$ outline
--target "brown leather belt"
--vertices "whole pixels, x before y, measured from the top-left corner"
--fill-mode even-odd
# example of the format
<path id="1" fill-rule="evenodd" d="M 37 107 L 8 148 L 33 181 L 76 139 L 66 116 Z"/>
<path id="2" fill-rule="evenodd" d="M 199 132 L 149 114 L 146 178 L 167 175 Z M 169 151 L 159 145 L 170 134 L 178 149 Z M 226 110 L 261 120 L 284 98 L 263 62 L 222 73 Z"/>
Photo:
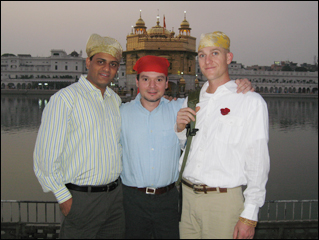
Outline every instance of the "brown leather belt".
<path id="1" fill-rule="evenodd" d="M 167 192 L 174 188 L 175 184 L 176 183 L 173 183 L 169 185 L 164 187 L 158 188 L 154 188 L 150 187 L 142 188 L 133 187 L 129 186 L 131 188 L 136 189 L 147 194 L 153 194 L 151 195 L 158 194 L 162 194 Z"/>
<path id="2" fill-rule="evenodd" d="M 227 193 L 227 188 L 221 188 L 209 187 L 206 185 L 202 185 L 192 184 L 188 182 L 183 179 L 182 178 L 182 183 L 191 188 L 192 188 L 194 192 L 204 192 L 206 195 L 208 191 L 218 191 L 218 189 L 220 193 Z"/>

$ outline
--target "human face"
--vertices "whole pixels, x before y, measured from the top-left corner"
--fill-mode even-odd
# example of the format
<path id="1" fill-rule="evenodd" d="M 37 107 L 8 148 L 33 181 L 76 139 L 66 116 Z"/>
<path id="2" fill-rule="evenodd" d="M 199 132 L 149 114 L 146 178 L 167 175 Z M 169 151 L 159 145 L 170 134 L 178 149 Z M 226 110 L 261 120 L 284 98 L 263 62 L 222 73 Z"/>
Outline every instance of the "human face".
<path id="1" fill-rule="evenodd" d="M 225 81 L 225 80 L 228 76 L 228 64 L 230 64 L 232 60 L 233 56 L 233 54 L 222 48 L 218 47 L 214 47 L 210 46 L 212 47 L 206 47 L 201 49 L 198 53 L 198 59 L 200 67 L 202 72 L 208 80 L 216 80 Z"/>
<path id="2" fill-rule="evenodd" d="M 168 81 L 166 81 L 166 76 L 164 73 L 152 72 L 141 72 L 139 76 L 139 80 L 136 79 L 136 84 L 139 89 L 141 96 L 141 100 L 142 104 L 148 102 L 148 103 L 155 102 L 159 102 L 161 98 L 164 94 L 165 90 L 168 86 Z"/>
<path id="3" fill-rule="evenodd" d="M 87 79 L 96 87 L 101 90 L 101 91 L 103 95 L 106 88 L 106 87 L 114 78 L 116 74 L 119 67 L 119 63 L 117 59 L 111 55 L 106 53 L 98 53 L 93 56 L 92 61 L 90 61 L 90 57 L 86 59 L 86 66 L 88 70 L 88 72 Z"/>

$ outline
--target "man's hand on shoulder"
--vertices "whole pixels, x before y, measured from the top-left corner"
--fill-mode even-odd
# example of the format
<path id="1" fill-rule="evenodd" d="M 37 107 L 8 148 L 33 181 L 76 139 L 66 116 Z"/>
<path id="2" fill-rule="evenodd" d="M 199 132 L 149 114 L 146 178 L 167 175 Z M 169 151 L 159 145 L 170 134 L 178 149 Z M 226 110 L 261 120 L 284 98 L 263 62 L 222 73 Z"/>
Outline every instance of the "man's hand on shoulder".
<path id="1" fill-rule="evenodd" d="M 243 92 L 244 94 L 248 92 L 249 91 L 254 92 L 254 88 L 252 86 L 251 82 L 246 78 L 244 79 L 236 79 L 235 83 L 237 84 L 237 93 Z"/>
<path id="2" fill-rule="evenodd" d="M 175 100 L 176 101 L 177 100 L 176 96 L 174 99 L 172 96 L 164 95 L 163 97 L 166 99 L 170 101 Z"/>

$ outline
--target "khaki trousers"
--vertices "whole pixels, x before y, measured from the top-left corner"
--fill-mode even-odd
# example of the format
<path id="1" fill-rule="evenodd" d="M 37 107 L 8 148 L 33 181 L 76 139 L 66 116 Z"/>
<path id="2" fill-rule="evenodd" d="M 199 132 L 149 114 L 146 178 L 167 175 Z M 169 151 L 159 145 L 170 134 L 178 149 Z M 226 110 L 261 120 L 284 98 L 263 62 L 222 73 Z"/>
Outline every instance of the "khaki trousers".
<path id="1" fill-rule="evenodd" d="M 232 239 L 235 225 L 237 224 L 240 215 L 244 209 L 244 201 L 241 187 L 227 189 L 227 193 L 221 193 L 218 191 L 213 191 L 207 192 L 207 194 L 199 192 L 194 193 L 193 189 L 183 184 L 183 198 L 182 215 L 180 225 L 180 235 L 181 239 L 198 239 L 202 238 L 211 239 Z"/>

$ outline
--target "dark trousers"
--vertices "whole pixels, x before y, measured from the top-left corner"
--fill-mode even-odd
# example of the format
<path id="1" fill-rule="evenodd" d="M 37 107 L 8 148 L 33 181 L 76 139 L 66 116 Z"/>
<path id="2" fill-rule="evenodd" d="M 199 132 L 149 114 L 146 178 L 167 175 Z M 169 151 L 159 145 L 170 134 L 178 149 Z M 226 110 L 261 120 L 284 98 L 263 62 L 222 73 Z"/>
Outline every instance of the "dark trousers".
<path id="1" fill-rule="evenodd" d="M 158 195 L 149 195 L 132 188 L 123 185 L 124 206 L 125 214 L 126 238 L 151 239 L 149 238 L 162 239 L 179 239 L 179 225 L 178 202 L 178 191 L 175 187 L 166 193 Z"/>
<path id="2" fill-rule="evenodd" d="M 110 192 L 82 192 L 70 190 L 73 200 L 71 209 L 69 213 L 66 217 L 61 212 L 61 220 L 60 239 L 120 239 L 125 237 L 125 220 L 123 204 L 123 195 L 122 186 L 121 182 L 117 188 Z"/>

